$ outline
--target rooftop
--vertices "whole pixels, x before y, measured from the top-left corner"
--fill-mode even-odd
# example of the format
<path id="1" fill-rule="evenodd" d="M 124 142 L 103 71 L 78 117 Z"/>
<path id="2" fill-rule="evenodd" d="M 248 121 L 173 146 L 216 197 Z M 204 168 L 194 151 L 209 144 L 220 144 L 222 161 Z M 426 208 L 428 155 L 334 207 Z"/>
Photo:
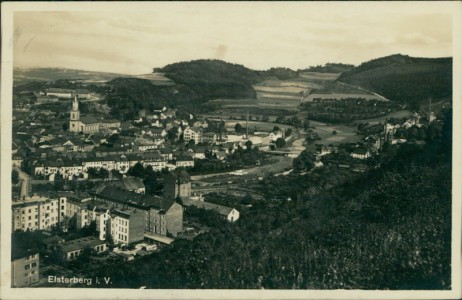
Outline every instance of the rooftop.
<path id="1" fill-rule="evenodd" d="M 105 242 L 100 240 L 95 237 L 91 236 L 92 237 L 86 237 L 74 240 L 68 241 L 62 244 L 61 248 L 63 252 L 69 252 L 79 250 L 88 247 L 93 247 L 99 245 L 105 244 Z"/>
<path id="2" fill-rule="evenodd" d="M 128 191 L 117 187 L 111 186 L 106 186 L 104 187 L 92 192 L 95 196 L 115 202 L 123 204 L 127 204 L 135 207 L 144 208 L 150 208 L 163 209 L 167 210 L 175 203 L 173 202 L 157 196 L 143 195 Z"/>

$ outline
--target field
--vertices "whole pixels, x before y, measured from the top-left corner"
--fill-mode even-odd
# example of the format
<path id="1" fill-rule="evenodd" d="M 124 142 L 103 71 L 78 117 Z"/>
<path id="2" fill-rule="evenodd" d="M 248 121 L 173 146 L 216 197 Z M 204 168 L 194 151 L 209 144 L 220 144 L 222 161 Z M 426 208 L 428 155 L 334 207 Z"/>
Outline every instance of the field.
<path id="1" fill-rule="evenodd" d="M 334 93 L 313 93 L 308 96 L 304 98 L 302 102 L 311 102 L 315 100 L 316 99 L 335 99 L 339 100 L 349 98 L 359 98 L 369 100 L 383 100 L 383 98 L 377 95 L 371 94 L 364 94 L 360 93 L 356 94 Z"/>
<path id="2" fill-rule="evenodd" d="M 288 125 L 276 123 L 267 122 L 249 121 L 248 123 L 249 129 L 255 130 L 258 131 L 270 131 L 276 126 L 282 129 L 285 129 L 290 128 L 294 129 L 294 127 L 290 125 Z M 230 121 L 226 120 L 225 123 L 225 127 L 227 128 L 228 132 L 233 132 L 235 127 L 236 123 L 240 123 L 244 128 L 246 124 L 245 120 Z"/>
<path id="3" fill-rule="evenodd" d="M 150 80 L 153 85 L 174 85 L 175 83 L 171 80 L 169 78 L 165 77 L 163 73 L 148 73 L 150 74 L 145 74 L 134 76 L 135 78 L 144 79 Z"/>
<path id="4" fill-rule="evenodd" d="M 254 90 L 256 91 L 258 103 L 259 106 L 264 107 L 284 106 L 291 109 L 298 107 L 302 98 L 307 96 L 314 90 L 323 88 L 323 86 L 339 77 L 339 73 L 333 73 L 303 72 L 299 77 L 286 80 L 280 80 L 275 78 L 271 78 L 264 81 L 253 86 Z"/>
<path id="5" fill-rule="evenodd" d="M 364 137 L 361 135 L 356 135 L 356 127 L 352 126 L 338 125 L 332 125 L 314 121 L 310 121 L 311 125 L 315 127 L 314 131 L 318 133 L 319 137 L 321 137 L 321 140 L 315 142 L 321 144 L 328 145 L 330 144 L 337 145 L 341 143 L 348 143 L 361 141 Z M 338 133 L 334 135 L 333 133 L 334 129 Z"/>
<path id="6" fill-rule="evenodd" d="M 304 72 L 300 74 L 301 77 L 308 80 L 318 80 L 333 81 L 337 79 L 342 74 L 340 73 L 329 73 L 311 72 Z"/>
<path id="7" fill-rule="evenodd" d="M 406 110 L 399 110 L 401 111 L 396 111 L 392 112 L 385 116 L 371 119 L 358 120 L 353 122 L 353 124 L 366 123 L 373 124 L 384 123 L 386 119 L 395 118 L 401 118 L 408 117 L 411 113 L 410 111 Z"/>

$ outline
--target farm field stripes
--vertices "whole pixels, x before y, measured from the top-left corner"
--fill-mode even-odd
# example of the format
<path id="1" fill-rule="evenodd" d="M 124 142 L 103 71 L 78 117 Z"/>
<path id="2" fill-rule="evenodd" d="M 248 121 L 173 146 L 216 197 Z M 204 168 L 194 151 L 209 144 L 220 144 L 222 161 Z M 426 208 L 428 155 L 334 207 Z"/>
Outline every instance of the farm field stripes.
<path id="1" fill-rule="evenodd" d="M 317 93 L 315 94 L 311 94 L 308 96 L 303 98 L 302 102 L 311 102 L 315 100 L 313 99 L 334 99 L 339 100 L 349 98 L 359 98 L 369 100 L 381 100 L 383 101 L 384 99 L 378 95 L 368 94 L 352 94 L 346 93 L 342 94 L 338 93 L 331 93 L 333 94 L 327 93 Z"/>
<path id="2" fill-rule="evenodd" d="M 304 78 L 302 79 L 316 80 L 320 80 L 333 81 L 337 79 L 342 74 L 340 73 L 330 73 L 310 72 L 302 72 L 304 73 L 300 73 L 300 77 Z"/>

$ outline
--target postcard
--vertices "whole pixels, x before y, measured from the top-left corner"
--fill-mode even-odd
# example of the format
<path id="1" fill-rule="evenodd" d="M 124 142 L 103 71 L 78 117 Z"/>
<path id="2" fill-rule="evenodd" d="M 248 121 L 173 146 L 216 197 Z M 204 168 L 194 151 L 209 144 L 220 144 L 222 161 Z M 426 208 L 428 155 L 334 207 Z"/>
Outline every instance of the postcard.
<path id="1" fill-rule="evenodd" d="M 462 3 L 450 1 L 278 2 L 110 2 L 2 2 L 1 147 L 1 299 L 461 299 L 461 157 L 461 143 Z"/>

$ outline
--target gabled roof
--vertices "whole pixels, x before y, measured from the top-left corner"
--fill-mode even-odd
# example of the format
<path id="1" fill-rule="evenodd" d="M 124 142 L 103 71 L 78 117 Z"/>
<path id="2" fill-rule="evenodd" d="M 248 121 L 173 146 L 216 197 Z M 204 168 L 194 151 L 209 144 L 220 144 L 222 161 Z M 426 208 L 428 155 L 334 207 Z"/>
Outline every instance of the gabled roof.
<path id="1" fill-rule="evenodd" d="M 81 118 L 80 116 L 80 121 L 85 124 L 92 124 L 99 123 L 99 121 L 95 118 L 92 116 L 82 116 Z"/>
<path id="2" fill-rule="evenodd" d="M 131 191 L 132 190 L 136 190 L 141 188 L 145 188 L 145 186 L 140 178 L 134 177 L 126 177 L 121 180 L 125 188 L 126 189 Z"/>
<path id="3" fill-rule="evenodd" d="M 88 247 L 96 247 L 94 246 L 105 244 L 105 242 L 98 239 L 96 237 L 90 236 L 91 237 L 86 237 L 78 239 L 68 241 L 64 243 L 60 246 L 63 252 L 69 252 L 79 250 Z"/>
<path id="4" fill-rule="evenodd" d="M 184 207 L 185 206 L 194 206 L 199 208 L 203 208 L 207 210 L 211 210 L 215 211 L 219 214 L 224 216 L 228 216 L 232 211 L 234 208 L 229 207 L 208 202 L 189 198 L 184 198 L 186 199 L 182 199 Z"/>
<path id="5" fill-rule="evenodd" d="M 98 192 L 94 191 L 93 190 L 93 194 L 98 197 L 122 204 L 126 204 L 134 207 L 145 208 L 153 208 L 161 210 L 168 210 L 175 203 L 173 202 L 157 196 L 143 195 L 132 192 L 119 188 L 112 186 L 106 186 Z"/>

